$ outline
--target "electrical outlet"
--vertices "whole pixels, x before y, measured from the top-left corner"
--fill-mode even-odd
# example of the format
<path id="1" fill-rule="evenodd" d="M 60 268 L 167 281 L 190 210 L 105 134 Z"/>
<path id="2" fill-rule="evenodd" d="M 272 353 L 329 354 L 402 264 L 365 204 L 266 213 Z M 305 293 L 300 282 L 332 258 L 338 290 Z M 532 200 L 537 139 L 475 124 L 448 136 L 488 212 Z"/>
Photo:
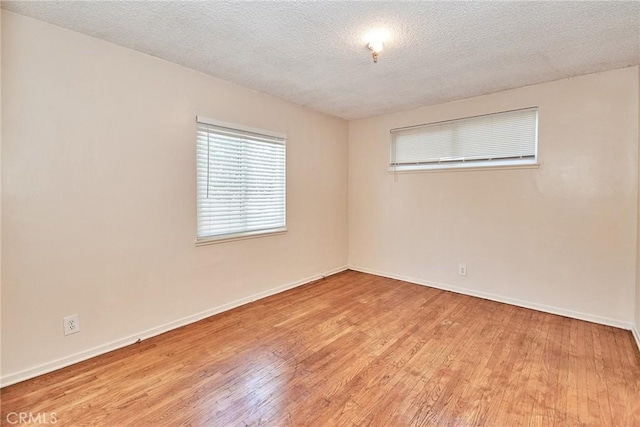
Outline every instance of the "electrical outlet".
<path id="1" fill-rule="evenodd" d="M 69 316 L 63 318 L 64 332 L 64 336 L 76 333 L 80 331 L 80 325 L 78 313 L 73 315 Z"/>
<path id="2" fill-rule="evenodd" d="M 467 269 L 466 265 L 462 264 L 460 264 L 458 270 L 458 274 L 461 276 L 466 276 L 467 274 Z"/>

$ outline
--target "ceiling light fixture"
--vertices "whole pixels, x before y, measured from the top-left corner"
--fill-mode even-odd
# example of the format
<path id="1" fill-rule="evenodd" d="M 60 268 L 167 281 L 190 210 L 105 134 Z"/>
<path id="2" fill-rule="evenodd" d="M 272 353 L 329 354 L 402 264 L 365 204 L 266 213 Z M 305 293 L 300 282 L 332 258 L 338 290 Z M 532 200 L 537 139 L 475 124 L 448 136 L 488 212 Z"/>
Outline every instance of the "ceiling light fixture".
<path id="1" fill-rule="evenodd" d="M 378 57 L 381 51 L 383 50 L 384 46 L 382 40 L 372 40 L 367 44 L 368 49 L 372 51 L 373 62 L 377 64 Z"/>
<path id="2" fill-rule="evenodd" d="M 384 48 L 384 43 L 391 41 L 391 34 L 389 30 L 383 27 L 379 27 L 371 30 L 364 34 L 363 40 L 369 50 L 372 52 L 373 62 L 377 63 L 379 55 Z"/>

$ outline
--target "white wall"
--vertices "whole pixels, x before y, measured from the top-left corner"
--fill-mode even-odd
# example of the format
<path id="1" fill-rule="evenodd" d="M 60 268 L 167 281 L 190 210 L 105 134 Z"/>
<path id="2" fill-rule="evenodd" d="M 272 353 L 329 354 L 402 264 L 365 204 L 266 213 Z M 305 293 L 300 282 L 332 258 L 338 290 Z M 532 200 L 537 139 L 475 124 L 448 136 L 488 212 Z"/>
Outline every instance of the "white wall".
<path id="1" fill-rule="evenodd" d="M 122 339 L 246 297 L 314 278 L 325 272 L 347 265 L 347 122 L 142 54 L 9 12 L 2 12 L 2 117 L 3 121 L 2 198 L 3 205 L 2 242 L 2 374 L 5 384 L 72 361 L 108 347 L 131 342 Z M 195 142 L 195 119 L 198 115 L 288 134 L 287 159 L 288 232 L 283 235 L 196 247 Z M 81 333 L 63 337 L 62 317 L 76 312 L 80 315 Z"/>
<path id="2" fill-rule="evenodd" d="M 542 84 L 415 110 L 349 122 L 349 265 L 357 269 L 410 280 L 630 328 L 634 318 L 638 168 L 638 68 L 634 67 Z M 389 130 L 393 128 L 526 107 L 539 106 L 539 154 L 541 166 L 537 169 L 467 171 L 398 174 L 396 183 L 393 174 L 387 172 L 389 151 Z M 467 264 L 468 277 L 457 276 L 458 263 Z"/>

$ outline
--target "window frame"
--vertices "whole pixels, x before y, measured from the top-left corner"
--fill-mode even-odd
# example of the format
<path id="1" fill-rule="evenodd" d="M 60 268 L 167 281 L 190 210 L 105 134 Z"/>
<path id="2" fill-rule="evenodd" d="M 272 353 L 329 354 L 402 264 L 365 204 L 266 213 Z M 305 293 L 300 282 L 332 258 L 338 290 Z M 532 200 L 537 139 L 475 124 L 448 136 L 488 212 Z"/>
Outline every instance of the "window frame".
<path id="1" fill-rule="evenodd" d="M 204 117 L 200 116 L 196 116 L 196 187 L 196 236 L 195 245 L 199 246 L 254 238 L 285 234 L 288 230 L 287 225 L 287 208 L 288 204 L 287 191 L 287 134 L 256 128 L 238 124 Z M 198 160 L 198 126 L 201 124 L 208 125 L 235 131 L 254 134 L 254 135 L 283 140 L 284 154 L 284 225 L 279 227 L 215 235 L 203 236 L 199 235 L 198 225 L 200 220 L 200 210 L 197 205 L 199 200 L 198 193 L 199 176 L 197 164 Z"/>
<path id="2" fill-rule="evenodd" d="M 540 167 L 539 158 L 539 106 L 528 107 L 458 118 L 391 129 L 389 133 L 389 164 L 388 171 L 391 173 L 401 173 L 424 172 L 463 171 L 505 169 L 525 169 L 536 168 Z M 394 132 L 414 129 L 476 119 L 477 118 L 493 116 L 507 113 L 511 113 L 528 110 L 535 111 L 534 142 L 535 146 L 533 158 L 523 159 L 515 159 L 493 160 L 486 159 L 472 160 L 453 160 L 443 161 L 439 163 L 433 162 L 427 162 L 419 164 L 410 164 L 400 165 L 394 164 L 395 154 Z M 455 149 L 455 140 L 452 144 L 452 149 Z"/>

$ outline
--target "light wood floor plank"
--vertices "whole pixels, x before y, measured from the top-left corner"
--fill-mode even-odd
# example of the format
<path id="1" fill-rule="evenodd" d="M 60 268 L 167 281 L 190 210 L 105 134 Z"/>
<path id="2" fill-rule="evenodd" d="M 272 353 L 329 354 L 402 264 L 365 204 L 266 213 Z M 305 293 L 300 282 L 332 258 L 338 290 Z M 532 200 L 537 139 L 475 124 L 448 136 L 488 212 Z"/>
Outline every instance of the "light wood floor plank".
<path id="1" fill-rule="evenodd" d="M 57 425 L 153 426 L 365 426 L 640 426 L 640 353 L 628 331 L 557 316 L 352 271 L 346 272 L 284 292 L 58 371 L 2 389 L 2 425 L 10 425 L 7 416 L 13 413 L 56 414 Z"/>

